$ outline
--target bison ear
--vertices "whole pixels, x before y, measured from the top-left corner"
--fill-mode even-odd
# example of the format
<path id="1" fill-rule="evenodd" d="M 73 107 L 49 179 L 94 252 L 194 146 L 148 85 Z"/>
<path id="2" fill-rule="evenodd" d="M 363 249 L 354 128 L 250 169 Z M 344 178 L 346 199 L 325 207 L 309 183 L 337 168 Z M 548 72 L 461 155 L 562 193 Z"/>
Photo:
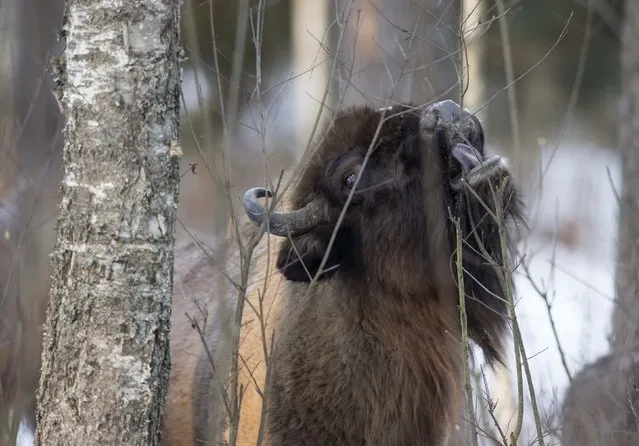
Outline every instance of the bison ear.
<path id="1" fill-rule="evenodd" d="M 288 280 L 298 282 L 310 282 L 316 276 L 323 259 L 326 254 L 332 232 L 332 228 L 325 227 L 315 231 L 285 240 L 282 244 L 277 261 L 277 267 Z M 340 229 L 322 271 L 316 280 L 324 280 L 336 273 L 344 257 L 345 249 L 345 238 L 344 231 Z"/>

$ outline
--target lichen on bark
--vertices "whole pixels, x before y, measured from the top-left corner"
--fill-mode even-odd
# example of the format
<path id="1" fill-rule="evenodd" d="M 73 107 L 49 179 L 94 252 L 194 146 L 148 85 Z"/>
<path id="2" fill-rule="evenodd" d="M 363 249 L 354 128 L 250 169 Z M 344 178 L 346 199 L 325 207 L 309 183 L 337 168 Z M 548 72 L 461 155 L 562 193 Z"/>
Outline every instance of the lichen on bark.
<path id="1" fill-rule="evenodd" d="M 173 256 L 179 177 L 176 146 L 179 136 L 179 0 L 67 0 L 63 29 L 67 47 L 54 67 L 59 101 L 66 117 L 62 193 L 57 230 L 57 241 L 52 257 L 53 278 L 43 345 L 41 382 L 38 394 L 38 424 L 36 444 L 89 444 L 148 445 L 159 444 L 169 373 L 169 326 L 171 307 Z"/>

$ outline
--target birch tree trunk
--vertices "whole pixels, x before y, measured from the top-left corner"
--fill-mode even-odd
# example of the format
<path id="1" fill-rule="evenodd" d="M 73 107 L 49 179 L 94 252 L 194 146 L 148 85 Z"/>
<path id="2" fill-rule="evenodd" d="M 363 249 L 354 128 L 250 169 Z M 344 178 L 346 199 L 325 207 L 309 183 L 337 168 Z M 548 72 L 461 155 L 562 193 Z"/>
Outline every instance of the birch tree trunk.
<path id="1" fill-rule="evenodd" d="M 42 369 L 38 399 L 36 445 L 159 445 L 169 374 L 169 325 L 171 306 L 174 236 L 178 193 L 179 121 L 179 2 L 175 0 L 67 0 L 63 26 L 67 41 L 66 53 L 56 62 L 57 92 L 66 117 L 62 194 L 56 244 L 52 259 L 54 271 L 43 344 Z"/>

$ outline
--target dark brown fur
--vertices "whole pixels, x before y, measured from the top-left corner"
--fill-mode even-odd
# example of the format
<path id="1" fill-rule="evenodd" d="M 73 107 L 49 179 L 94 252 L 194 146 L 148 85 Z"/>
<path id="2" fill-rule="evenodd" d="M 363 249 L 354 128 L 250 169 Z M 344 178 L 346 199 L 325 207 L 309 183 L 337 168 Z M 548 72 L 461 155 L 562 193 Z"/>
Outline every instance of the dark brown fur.
<path id="1" fill-rule="evenodd" d="M 491 362 L 498 359 L 506 324 L 502 289 L 495 266 L 502 263 L 498 226 L 471 192 L 453 192 L 450 182 L 461 170 L 449 152 L 455 143 L 464 141 L 484 155 L 484 132 L 475 118 L 461 135 L 440 125 L 428 131 L 421 120 L 425 112 L 398 105 L 387 112 L 387 118 L 318 281 L 311 286 L 309 276 L 315 276 L 348 193 L 343 187 L 344 176 L 356 171 L 372 141 L 382 113 L 364 106 L 342 111 L 325 133 L 323 143 L 307 165 L 287 200 L 294 210 L 316 199 L 323 201 L 329 222 L 295 238 L 274 241 L 277 270 L 265 302 L 279 298 L 271 327 L 276 326 L 276 346 L 273 352 L 266 435 L 268 445 L 446 445 L 462 401 L 461 384 L 460 326 L 453 249 L 456 235 L 448 214 L 461 218 L 464 240 L 464 261 L 469 333 Z M 510 177 L 504 167 L 475 188 L 482 199 L 494 212 L 495 203 L 488 187 Z M 520 218 L 519 202 L 512 180 L 506 183 L 504 210 L 508 222 Z M 198 393 L 210 398 L 211 378 L 201 373 L 193 383 L 192 408 L 206 407 Z M 249 390 L 248 407 L 243 413 L 243 425 L 259 422 L 260 402 Z M 262 278 L 271 262 L 264 256 L 266 248 L 260 247 L 252 275 Z M 201 441 L 214 427 L 195 414 L 195 434 Z M 255 336 L 241 348 L 259 350 Z M 173 393 L 182 386 L 172 378 Z M 179 409 L 168 404 L 167 416 Z M 253 431 L 253 441 L 241 440 L 237 444 L 255 444 Z M 255 297 L 255 289 L 248 289 L 249 300 Z M 200 353 L 200 364 L 209 361 Z M 258 383 L 265 375 L 259 370 Z"/>
<path id="2" fill-rule="evenodd" d="M 274 444 L 443 444 L 458 406 L 461 365 L 458 349 L 460 339 L 456 289 L 440 285 L 453 280 L 436 276 L 443 270 L 437 263 L 451 259 L 454 229 L 449 219 L 434 206 L 423 208 L 424 195 L 434 194 L 444 204 L 440 207 L 464 218 L 464 234 L 470 246 L 465 253 L 469 296 L 468 309 L 471 337 L 481 345 L 490 360 L 497 359 L 505 324 L 503 299 L 501 289 L 495 272 L 482 257 L 471 232 L 471 219 L 479 228 L 479 237 L 494 260 L 501 260 L 497 227 L 480 207 L 453 193 L 448 184 L 455 167 L 449 155 L 453 136 L 443 134 L 429 140 L 420 135 L 420 112 L 396 106 L 387 113 L 394 115 L 384 124 L 353 201 L 339 232 L 325 268 L 332 271 L 323 275 L 319 285 L 306 296 L 306 286 L 290 288 L 285 300 L 293 310 L 287 314 L 274 362 L 268 432 Z M 356 172 L 373 140 L 381 113 L 368 108 L 355 108 L 340 114 L 319 150 L 308 165 L 293 195 L 292 206 L 297 209 L 320 196 L 332 216 L 330 225 L 284 242 L 277 265 L 289 280 L 305 283 L 315 274 L 328 245 L 329 238 L 349 191 L 341 186 L 345 173 Z M 435 256 L 430 248 L 438 235 L 448 236 L 446 255 Z M 474 133 L 462 136 L 483 153 L 483 135 L 478 124 Z M 506 208 L 508 216 L 519 215 L 516 198 Z M 486 190 L 481 191 L 486 204 L 493 202 Z M 439 163 L 425 168 L 424 157 Z M 429 177 L 443 178 L 443 184 L 433 184 Z M 436 161 L 429 152 L 442 157 Z M 507 196 L 513 198 L 512 184 Z"/>

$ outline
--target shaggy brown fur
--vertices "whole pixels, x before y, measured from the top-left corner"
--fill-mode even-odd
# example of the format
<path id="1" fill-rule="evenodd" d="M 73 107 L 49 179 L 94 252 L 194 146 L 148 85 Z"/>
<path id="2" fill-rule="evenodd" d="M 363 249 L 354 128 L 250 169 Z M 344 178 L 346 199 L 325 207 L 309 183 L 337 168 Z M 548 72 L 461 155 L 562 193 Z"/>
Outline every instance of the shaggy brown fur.
<path id="1" fill-rule="evenodd" d="M 461 135 L 452 129 L 451 105 L 439 103 L 423 111 L 399 105 L 388 111 L 386 120 L 318 281 L 311 286 L 309 276 L 316 275 L 348 193 L 348 176 L 358 172 L 378 126 L 382 112 L 363 106 L 342 111 L 323 136 L 325 140 L 307 165 L 287 201 L 294 210 L 319 199 L 328 218 L 311 231 L 288 240 L 270 236 L 271 249 L 267 249 L 264 237 L 255 259 L 247 298 L 256 304 L 266 274 L 270 279 L 263 303 L 270 311 L 267 338 L 275 327 L 276 345 L 273 352 L 266 433 L 268 445 L 446 445 L 462 399 L 458 298 L 453 266 L 454 227 L 447 214 L 461 218 L 464 238 L 464 261 L 469 332 L 491 362 L 498 359 L 505 327 L 505 305 L 498 275 L 491 262 L 502 263 L 498 227 L 472 193 L 455 190 L 450 183 L 459 177 L 463 163 L 452 154 L 458 143 L 474 147 L 484 159 L 484 136 L 480 123 L 473 117 L 460 126 Z M 192 330 L 180 331 L 185 326 L 181 306 L 194 300 L 179 296 L 176 288 L 174 309 L 173 368 L 167 412 L 166 444 L 196 444 L 216 441 L 220 409 L 219 397 L 213 398 L 217 384 L 210 373 L 210 361 Z M 248 388 L 243 402 L 239 445 L 255 444 L 262 402 L 253 384 L 263 387 L 265 377 L 261 335 L 255 324 L 255 315 L 247 304 L 244 314 L 241 353 L 246 360 L 242 381 Z M 206 278 L 198 267 L 205 268 L 191 257 L 191 265 L 176 266 L 176 282 L 213 296 L 217 276 Z M 506 167 L 486 172 L 474 186 L 481 199 L 494 211 L 494 202 L 489 186 L 510 179 Z M 218 371 L 228 369 L 228 352 L 223 348 L 224 323 L 206 333 Z M 520 219 L 519 202 L 512 181 L 507 181 L 504 209 L 507 220 Z M 237 278 L 239 257 L 233 250 L 224 268 L 233 268 L 229 275 Z M 218 299 L 231 309 L 237 291 L 229 291 L 226 299 Z M 197 365 L 187 362 L 190 354 L 198 358 Z"/>

